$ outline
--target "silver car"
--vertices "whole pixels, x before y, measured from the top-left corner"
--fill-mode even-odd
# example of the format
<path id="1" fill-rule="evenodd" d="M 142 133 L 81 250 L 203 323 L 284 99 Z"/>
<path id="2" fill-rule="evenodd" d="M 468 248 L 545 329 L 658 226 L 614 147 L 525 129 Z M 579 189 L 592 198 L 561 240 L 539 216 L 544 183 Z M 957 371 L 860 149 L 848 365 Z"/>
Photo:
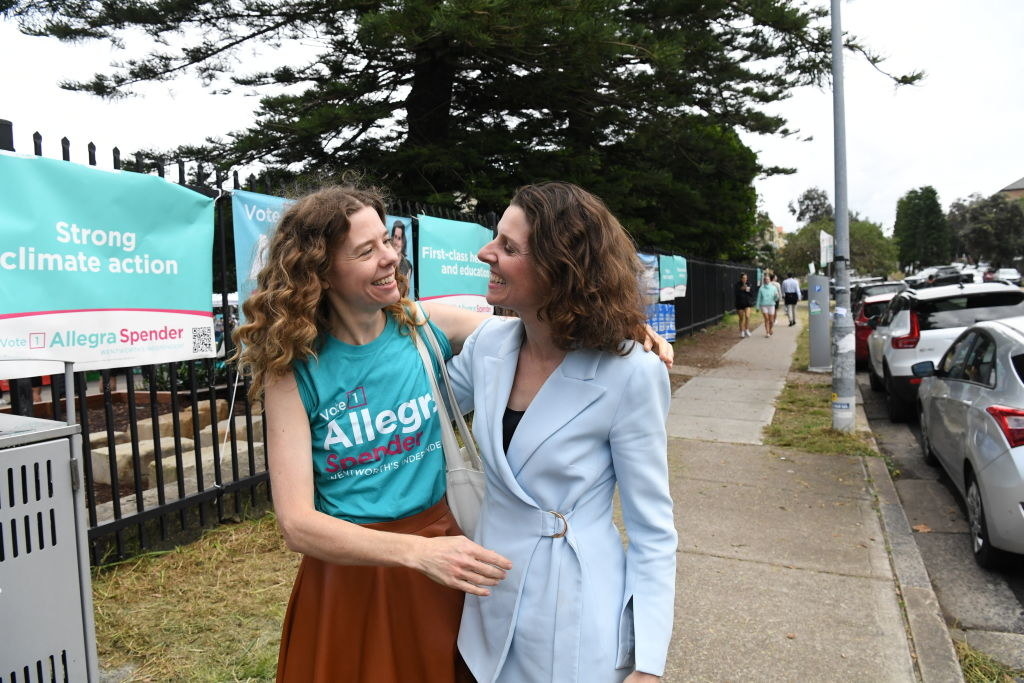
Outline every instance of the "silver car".
<path id="1" fill-rule="evenodd" d="M 981 567 L 992 568 L 1002 565 L 1008 553 L 1024 554 L 1024 316 L 978 323 L 964 331 L 942 356 L 937 368 L 931 360 L 915 364 L 912 372 L 922 379 L 918 394 L 923 451 L 927 460 L 940 463 L 956 486 L 965 501 L 974 556 Z"/>

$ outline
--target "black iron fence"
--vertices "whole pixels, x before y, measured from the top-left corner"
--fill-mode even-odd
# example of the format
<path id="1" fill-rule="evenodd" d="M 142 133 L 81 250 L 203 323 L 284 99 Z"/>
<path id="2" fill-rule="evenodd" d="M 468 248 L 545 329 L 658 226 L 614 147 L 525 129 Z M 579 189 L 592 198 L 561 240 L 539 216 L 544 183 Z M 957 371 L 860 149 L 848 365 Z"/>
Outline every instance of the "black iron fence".
<path id="1" fill-rule="evenodd" d="M 212 262 L 218 320 L 218 358 L 75 373 L 73 393 L 81 423 L 91 562 L 96 565 L 117 561 L 154 548 L 179 543 L 216 524 L 233 521 L 266 508 L 271 499 L 262 408 L 247 401 L 248 381 L 224 360 L 232 354 L 231 332 L 234 319 L 228 293 L 236 290 L 229 200 L 222 195 L 215 204 L 215 235 Z M 719 321 L 733 306 L 732 287 L 741 272 L 755 275 L 751 267 L 688 258 L 688 295 L 675 301 L 677 334 L 686 335 Z M 276 187 L 255 187 L 251 175 L 243 188 L 237 172 L 226 173 L 177 159 L 170 163 L 136 157 L 130 167 L 164 176 L 168 167 L 177 171 L 178 183 L 213 197 L 225 186 L 273 194 Z M 62 375 L 10 381 L 11 407 L 4 410 L 62 420 L 66 395 Z M 388 212 L 398 216 L 430 215 L 457 220 L 471 220 L 494 229 L 498 220 L 494 213 L 482 216 L 396 201 Z M 15 151 L 12 123 L 0 119 L 0 150 Z M 71 161 L 71 142 L 65 137 L 60 142 L 62 159 Z M 97 166 L 96 145 L 87 143 L 87 164 Z M 41 134 L 33 134 L 33 154 L 43 156 Z M 124 168 L 118 148 L 112 150 L 113 169 Z M 50 386 L 48 402 L 35 398 L 46 383 Z M 414 249 L 419 235 L 413 230 Z"/>
<path id="2" fill-rule="evenodd" d="M 748 265 L 701 260 L 687 258 L 687 297 L 675 299 L 676 323 L 677 335 L 685 336 L 720 321 L 726 313 L 734 310 L 734 287 L 741 273 L 746 273 L 751 284 L 756 282 L 756 268 Z"/>

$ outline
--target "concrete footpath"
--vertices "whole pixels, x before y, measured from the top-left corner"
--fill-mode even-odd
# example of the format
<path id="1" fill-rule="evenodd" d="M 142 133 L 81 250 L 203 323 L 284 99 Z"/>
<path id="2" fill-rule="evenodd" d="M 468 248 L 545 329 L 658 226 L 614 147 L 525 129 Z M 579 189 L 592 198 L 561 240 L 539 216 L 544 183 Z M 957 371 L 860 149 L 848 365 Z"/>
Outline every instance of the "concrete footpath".
<path id="1" fill-rule="evenodd" d="M 670 473 L 680 539 L 676 623 L 665 681 L 963 681 L 945 623 L 884 461 L 880 458 L 816 455 L 762 444 L 761 431 L 773 419 L 775 399 L 785 385 L 801 326 L 788 327 L 782 314 L 773 338 L 765 338 L 762 328 L 737 343 L 714 369 L 687 368 L 685 353 L 672 371 L 695 376 L 674 393 L 668 421 Z M 858 429 L 868 429 L 858 405 Z"/>

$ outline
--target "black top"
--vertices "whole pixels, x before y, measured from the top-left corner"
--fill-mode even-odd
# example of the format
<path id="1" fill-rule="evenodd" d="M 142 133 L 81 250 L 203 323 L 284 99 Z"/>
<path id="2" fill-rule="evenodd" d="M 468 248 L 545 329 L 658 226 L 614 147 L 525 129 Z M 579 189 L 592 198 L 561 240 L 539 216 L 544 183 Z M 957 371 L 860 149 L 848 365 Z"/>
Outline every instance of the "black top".
<path id="1" fill-rule="evenodd" d="M 523 416 L 525 411 L 517 411 L 507 408 L 503 415 L 502 426 L 503 424 L 503 449 L 507 453 L 511 440 Z"/>
<path id="2" fill-rule="evenodd" d="M 734 289 L 735 299 L 735 305 L 736 309 L 753 307 L 754 303 L 754 288 L 747 282 L 745 286 L 742 282 L 737 282 Z M 747 287 L 747 291 L 742 290 L 744 286 Z"/>

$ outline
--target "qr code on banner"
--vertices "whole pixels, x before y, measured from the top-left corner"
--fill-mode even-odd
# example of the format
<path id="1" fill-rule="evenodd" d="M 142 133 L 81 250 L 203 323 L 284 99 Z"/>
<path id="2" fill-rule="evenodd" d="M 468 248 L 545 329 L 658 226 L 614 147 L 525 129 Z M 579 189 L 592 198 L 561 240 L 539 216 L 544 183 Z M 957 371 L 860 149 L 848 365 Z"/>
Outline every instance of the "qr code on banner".
<path id="1" fill-rule="evenodd" d="M 192 329 L 193 343 L 192 353 L 196 354 L 203 353 L 211 352 L 213 343 L 212 336 L 212 329 L 208 327 L 195 327 Z"/>

